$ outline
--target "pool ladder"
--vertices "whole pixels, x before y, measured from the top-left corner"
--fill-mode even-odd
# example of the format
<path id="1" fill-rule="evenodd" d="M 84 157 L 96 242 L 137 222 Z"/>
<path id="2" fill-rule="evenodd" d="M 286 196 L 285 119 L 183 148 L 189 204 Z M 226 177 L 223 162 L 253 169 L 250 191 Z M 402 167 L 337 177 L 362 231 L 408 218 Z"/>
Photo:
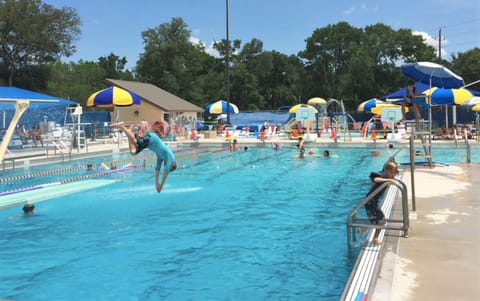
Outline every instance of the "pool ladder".
<path id="1" fill-rule="evenodd" d="M 384 183 L 366 197 L 360 202 L 357 205 L 348 216 L 346 221 L 347 229 L 347 241 L 349 250 L 351 250 L 356 239 L 355 232 L 356 228 L 380 229 L 393 230 L 399 230 L 403 231 L 403 237 L 408 237 L 409 227 L 409 214 L 407 188 L 406 184 L 396 178 L 397 184 L 392 184 L 388 182 Z M 365 217 L 357 217 L 357 212 L 378 193 L 384 189 L 387 188 L 384 194 L 384 202 L 392 202 L 389 204 L 389 213 L 385 212 L 386 217 L 392 214 L 390 212 L 396 197 L 396 189 L 393 189 L 394 193 L 393 195 L 389 196 L 388 192 L 392 190 L 387 186 L 393 186 L 400 190 L 402 198 L 402 215 L 401 219 L 392 219 L 388 218 L 388 222 L 385 226 L 377 225 L 373 225 L 366 222 L 370 220 Z M 386 204 L 382 204 L 382 208 L 383 210 Z"/>

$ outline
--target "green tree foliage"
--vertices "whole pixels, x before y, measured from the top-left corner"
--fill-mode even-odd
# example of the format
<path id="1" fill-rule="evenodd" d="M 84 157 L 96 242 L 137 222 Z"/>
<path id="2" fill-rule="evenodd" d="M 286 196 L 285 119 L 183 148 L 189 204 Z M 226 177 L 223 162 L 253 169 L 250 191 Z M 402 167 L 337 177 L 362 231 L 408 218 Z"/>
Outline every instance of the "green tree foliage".
<path id="1" fill-rule="evenodd" d="M 134 77 L 130 70 L 124 70 L 127 63 L 126 57 L 121 58 L 113 53 L 109 53 L 111 54 L 107 57 L 100 57 L 98 60 L 98 64 L 105 72 L 105 76 L 108 78 L 117 79 L 132 80 Z"/>
<path id="2" fill-rule="evenodd" d="M 476 48 L 470 50 L 463 53 L 459 53 L 452 56 L 452 70 L 456 73 L 461 75 L 464 79 L 465 84 L 473 83 L 474 82 L 480 80 L 480 48 L 476 47 Z M 478 83 L 474 85 L 473 84 L 472 88 L 480 89 L 480 83 Z"/>
<path id="3" fill-rule="evenodd" d="M 309 96 L 317 95 L 329 98 L 344 99 L 347 107 L 352 111 L 361 101 L 375 97 L 380 97 L 405 84 L 405 79 L 400 70 L 399 65 L 405 62 L 435 59 L 435 52 L 433 48 L 425 44 L 420 36 L 414 35 L 407 29 L 394 30 L 383 24 L 377 24 L 368 26 L 363 29 L 353 27 L 344 21 L 336 24 L 317 29 L 313 33 L 306 41 L 306 49 L 298 54 L 305 61 L 307 83 L 304 89 L 308 92 Z"/>
<path id="4" fill-rule="evenodd" d="M 88 97 L 94 92 L 107 87 L 105 82 L 106 72 L 98 63 L 80 60 L 78 63 L 70 62 L 71 63 L 56 62 L 50 64 L 50 73 L 47 85 L 47 92 L 51 94 L 59 97 L 76 101 L 85 106 Z"/>
<path id="5" fill-rule="evenodd" d="M 85 105 L 89 96 L 93 93 L 108 86 L 105 81 L 105 78 L 121 79 L 126 80 L 133 80 L 134 78 L 131 72 L 125 69 L 127 62 L 125 57 L 122 58 L 112 53 L 107 57 L 100 57 L 97 62 L 87 61 L 80 60 L 78 63 L 71 62 L 69 63 L 55 62 L 48 65 L 49 75 L 47 85 L 47 92 L 60 97 L 73 100 Z"/>
<path id="6" fill-rule="evenodd" d="M 193 44 L 190 40 L 190 33 L 184 21 L 180 18 L 173 18 L 170 23 L 165 23 L 153 29 L 149 29 L 141 33 L 144 43 L 144 52 L 140 56 L 136 70 L 141 81 L 149 82 L 183 98 L 198 104 L 208 102 L 204 87 L 200 84 L 206 84 L 211 90 L 219 92 L 221 81 L 217 80 L 219 84 L 218 86 L 213 82 L 208 82 L 213 78 L 221 78 L 224 74 L 219 72 L 219 67 L 215 59 L 204 51 L 204 46 Z"/>
<path id="7" fill-rule="evenodd" d="M 76 51 L 73 43 L 80 33 L 80 20 L 75 10 L 69 7 L 65 7 L 57 9 L 50 5 L 44 3 L 40 0 L 0 0 L 0 73 L 9 86 L 13 85 L 15 81 L 15 75 L 25 71 L 27 74 L 31 69 L 31 65 L 40 65 L 46 62 L 51 62 L 56 60 L 61 56 L 70 56 Z"/>

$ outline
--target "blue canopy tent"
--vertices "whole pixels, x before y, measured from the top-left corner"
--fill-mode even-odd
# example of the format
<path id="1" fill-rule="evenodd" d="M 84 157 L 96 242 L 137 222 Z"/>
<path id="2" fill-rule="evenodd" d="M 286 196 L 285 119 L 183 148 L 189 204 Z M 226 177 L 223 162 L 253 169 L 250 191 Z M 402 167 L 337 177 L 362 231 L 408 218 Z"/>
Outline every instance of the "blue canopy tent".
<path id="1" fill-rule="evenodd" d="M 26 111 L 19 120 L 19 124 L 23 124 L 28 128 L 37 123 L 44 121 L 45 117 L 49 120 L 58 123 L 62 123 L 65 116 L 65 107 L 78 105 L 78 103 L 76 102 L 60 98 L 15 87 L 10 87 L 2 86 L 0 89 L 0 111 L 3 111 L 3 123 L 1 124 L 2 128 L 9 124 L 15 112 L 15 101 L 19 100 L 31 102 Z"/>
<path id="2" fill-rule="evenodd" d="M 0 145 L 0 162 L 3 160 L 7 147 L 10 141 L 16 126 L 23 116 L 25 121 L 29 121 L 29 125 L 34 124 L 31 122 L 37 122 L 46 116 L 48 117 L 51 113 L 47 111 L 53 107 L 62 108 L 69 105 L 73 105 L 77 103 L 47 95 L 26 90 L 14 87 L 0 87 L 0 109 L 3 110 L 3 128 L 5 128 L 7 116 L 6 112 L 11 112 L 11 118 L 7 129 Z M 24 114 L 30 106 L 32 104 L 31 109 L 28 113 L 34 113 L 29 115 L 24 115 Z"/>
<path id="3" fill-rule="evenodd" d="M 48 108 L 54 106 L 63 106 L 76 105 L 79 103 L 48 95 L 19 88 L 2 86 L 0 89 L 0 110 L 10 109 L 14 109 L 14 106 L 10 103 L 1 103 L 2 100 L 16 100 L 39 101 L 57 101 L 53 103 L 44 103 L 38 102 L 30 104 L 29 108 Z"/>
<path id="4" fill-rule="evenodd" d="M 404 96 L 406 92 L 407 87 L 405 85 L 405 87 L 387 95 L 379 99 L 382 99 L 380 100 L 397 99 L 403 99 Z M 430 86 L 426 84 L 420 82 L 416 82 L 415 85 L 416 94 L 420 94 L 424 92 L 426 90 L 430 88 Z"/>

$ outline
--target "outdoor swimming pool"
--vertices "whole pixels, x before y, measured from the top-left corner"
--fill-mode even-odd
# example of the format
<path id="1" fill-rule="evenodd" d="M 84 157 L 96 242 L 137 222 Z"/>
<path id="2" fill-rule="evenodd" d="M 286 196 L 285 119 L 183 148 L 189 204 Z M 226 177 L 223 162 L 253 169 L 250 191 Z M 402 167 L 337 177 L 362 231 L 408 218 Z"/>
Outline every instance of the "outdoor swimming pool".
<path id="1" fill-rule="evenodd" d="M 301 160 L 294 157 L 295 150 L 288 146 L 275 153 L 267 146 L 263 148 L 251 148 L 247 151 L 213 153 L 209 149 L 199 150 L 193 158 L 190 152 L 178 153 L 178 169 L 170 175 L 162 194 L 155 193 L 153 167 L 148 167 L 107 175 L 101 178 L 116 179 L 118 183 L 38 203 L 36 214 L 30 217 L 19 216 L 20 208 L 0 211 L 0 298 L 16 300 L 227 300 L 272 300 L 283 299 L 306 300 L 330 300 L 339 298 L 355 259 L 347 254 L 345 220 L 348 213 L 369 189 L 369 171 L 378 170 L 392 153 L 382 148 L 378 157 L 370 156 L 371 149 L 357 148 L 342 148 L 330 149 L 339 158 L 307 157 Z M 74 167 L 88 162 L 48 167 L 54 169 L 69 167 L 75 170 L 35 179 L 35 184 L 54 181 L 71 176 L 82 176 L 89 172 Z M 32 179 L 19 179 L 10 184 L 3 182 L 1 191 L 30 185 Z M 31 167 L 27 172 L 34 173 L 48 168 Z M 316 153 L 322 153 L 323 148 L 313 148 Z"/>

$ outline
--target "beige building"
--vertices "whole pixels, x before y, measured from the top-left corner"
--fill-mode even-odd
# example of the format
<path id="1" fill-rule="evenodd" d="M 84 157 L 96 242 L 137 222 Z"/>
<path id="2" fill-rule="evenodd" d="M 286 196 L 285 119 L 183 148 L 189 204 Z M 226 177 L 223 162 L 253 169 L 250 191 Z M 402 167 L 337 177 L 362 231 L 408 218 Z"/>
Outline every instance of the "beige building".
<path id="1" fill-rule="evenodd" d="M 195 120 L 201 120 L 204 110 L 201 108 L 152 84 L 132 81 L 110 79 L 106 79 L 106 82 L 114 86 L 129 90 L 140 96 L 141 100 L 141 104 L 127 107 L 116 107 L 112 113 L 111 120 L 115 120 L 115 116 L 119 113 L 120 121 L 131 122 L 136 122 L 145 120 L 151 124 L 158 120 L 163 120 L 168 119 L 174 120 L 178 119 Z"/>

